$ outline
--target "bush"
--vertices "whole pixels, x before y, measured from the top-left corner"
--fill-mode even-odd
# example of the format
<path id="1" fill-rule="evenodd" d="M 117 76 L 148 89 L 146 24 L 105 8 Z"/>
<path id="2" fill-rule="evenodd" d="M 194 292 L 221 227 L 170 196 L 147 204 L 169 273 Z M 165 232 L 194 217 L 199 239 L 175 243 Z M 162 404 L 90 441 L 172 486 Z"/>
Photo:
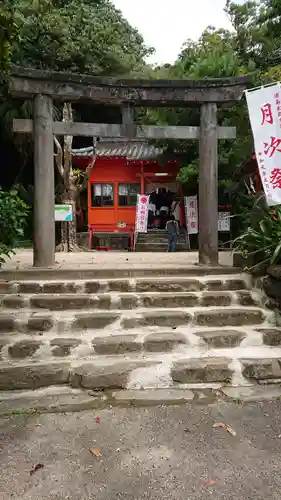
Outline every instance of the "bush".
<path id="1" fill-rule="evenodd" d="M 241 235 L 233 241 L 233 249 L 241 252 L 245 258 L 252 257 L 255 263 L 252 269 L 259 265 L 268 264 L 281 264 L 281 207 L 271 209 L 267 209 L 260 207 L 260 216 L 259 220 L 252 219 L 253 221 L 244 234 Z"/>
<path id="2" fill-rule="evenodd" d="M 6 192 L 0 188 L 0 267 L 5 260 L 5 257 L 10 257 L 16 245 L 18 238 L 23 236 L 28 214 L 29 208 L 20 198 L 16 190 L 13 190 Z"/>

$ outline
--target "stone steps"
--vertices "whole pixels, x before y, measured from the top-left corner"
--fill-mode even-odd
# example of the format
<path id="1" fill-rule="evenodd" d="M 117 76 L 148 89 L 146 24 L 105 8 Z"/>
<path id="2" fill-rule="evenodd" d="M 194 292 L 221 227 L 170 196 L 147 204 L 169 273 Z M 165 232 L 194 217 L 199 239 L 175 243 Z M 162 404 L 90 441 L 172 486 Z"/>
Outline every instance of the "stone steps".
<path id="1" fill-rule="evenodd" d="M 15 311 L 5 308 L 0 309 L 0 332 L 11 332 L 16 331 L 25 333 L 32 332 L 46 332 L 55 330 L 60 332 L 71 330 L 103 329 L 107 327 L 116 328 L 123 330 L 146 327 L 166 327 L 173 328 L 181 326 L 212 326 L 216 327 L 254 325 L 262 324 L 271 319 L 273 321 L 274 313 L 257 307 L 232 306 L 228 307 L 196 307 L 151 309 L 143 308 L 122 310 L 118 309 L 104 310 L 95 310 L 87 312 L 79 310 L 50 311 L 23 309 Z"/>
<path id="2" fill-rule="evenodd" d="M 167 234 L 165 233 L 156 233 L 150 234 L 152 233 L 149 233 L 145 234 L 138 234 L 138 238 L 137 239 L 138 243 L 142 243 L 149 242 L 151 243 L 156 242 L 166 242 L 167 240 Z M 178 241 L 184 243 L 186 243 L 186 239 L 184 234 L 182 232 L 178 237 Z"/>
<path id="3" fill-rule="evenodd" d="M 135 251 L 138 252 L 154 252 L 159 253 L 166 252 L 167 250 L 167 241 L 159 241 L 155 242 L 145 242 L 139 243 L 139 241 L 136 245 Z M 178 242 L 177 244 L 176 251 L 179 252 L 187 252 L 190 250 L 188 244 L 185 242 Z"/>
<path id="4" fill-rule="evenodd" d="M 238 387 L 222 386 L 220 390 L 202 387 L 198 387 L 194 389 L 164 388 L 138 390 L 138 389 L 121 390 L 91 391 L 87 389 L 75 389 L 65 385 L 48 387 L 35 390 L 21 390 L 0 392 L 0 416 L 10 416 L 14 414 L 31 415 L 45 413 L 58 413 L 75 412 L 87 410 L 100 410 L 106 408 L 112 409 L 113 406 L 124 407 L 130 406 L 139 407 L 148 407 L 162 405 L 206 404 L 210 404 L 235 401 L 239 403 L 246 402 L 272 401 L 281 397 L 281 387 L 275 384 L 263 386 Z"/>
<path id="5" fill-rule="evenodd" d="M 136 244 L 136 249 L 135 247 L 136 252 L 167 252 L 167 235 L 165 231 L 150 231 L 147 233 L 143 234 L 138 234 Z M 190 250 L 186 240 L 184 232 L 180 232 L 177 242 L 177 252 L 184 252 Z"/>
<path id="6" fill-rule="evenodd" d="M 264 308 L 265 301 L 261 291 L 251 289 L 251 281 L 247 275 L 237 273 L 236 269 L 219 267 L 213 272 L 198 265 L 180 272 L 180 268 L 175 268 L 175 272 L 163 270 L 151 275 L 145 271 L 141 274 L 119 273 L 111 275 L 108 269 L 95 275 L 91 272 L 82 275 L 76 280 L 72 271 L 68 274 L 56 270 L 56 279 L 44 269 L 41 279 L 31 271 L 27 280 L 20 276 L 16 279 L 13 272 L 10 279 L 0 281 L 0 390 L 26 390 L 58 385 L 95 390 L 136 389 L 188 389 L 193 385 L 220 387 L 227 385 L 251 386 L 255 384 L 281 379 L 281 332 L 276 325 L 275 311 Z"/>
<path id="7" fill-rule="evenodd" d="M 250 327 L 222 328 L 216 329 L 211 327 L 202 329 L 198 327 L 191 327 L 188 331 L 184 328 L 172 329 L 135 330 L 131 332 L 116 332 L 110 335 L 94 330 L 89 330 L 85 336 L 84 332 L 69 331 L 58 334 L 54 331 L 43 337 L 38 333 L 28 337 L 22 332 L 18 332 L 11 336 L 1 336 L 2 360 L 19 359 L 30 357 L 38 360 L 46 357 L 64 357 L 69 356 L 73 359 L 79 358 L 79 353 L 87 355 L 134 355 L 148 353 L 158 353 L 179 352 L 190 356 L 195 352 L 203 354 L 210 349 L 229 349 L 239 357 L 239 353 L 252 347 L 259 349 L 263 346 L 276 347 L 281 345 L 281 329 L 257 325 Z M 239 351 L 233 351 L 235 347 L 240 347 Z"/>
<path id="8" fill-rule="evenodd" d="M 204 268 L 199 268 L 199 276 L 193 277 L 187 277 L 183 272 L 182 276 L 170 277 L 165 276 L 149 277 L 138 277 L 119 279 L 100 279 L 90 280 L 84 279 L 72 281 L 71 279 L 61 281 L 59 280 L 42 280 L 34 281 L 30 280 L 26 281 L 20 280 L 0 281 L 0 294 L 37 294 L 41 293 L 48 294 L 68 294 L 87 293 L 134 292 L 138 293 L 145 292 L 188 292 L 211 291 L 236 291 L 249 289 L 250 285 L 247 275 L 232 274 L 224 273 L 223 267 L 220 275 L 200 275 Z"/>
<path id="9" fill-rule="evenodd" d="M 81 388 L 95 390 L 118 389 L 167 388 L 190 389 L 198 387 L 210 387 L 217 388 L 227 385 L 251 386 L 257 383 L 261 385 L 265 383 L 279 383 L 281 378 L 281 348 L 260 347 L 253 358 L 252 347 L 239 352 L 239 348 L 225 349 L 222 356 L 219 351 L 203 352 L 197 351 L 186 353 L 158 354 L 149 352 L 144 356 L 138 355 L 92 356 L 88 358 L 73 359 L 69 358 L 47 358 L 43 361 L 34 359 L 16 359 L 2 361 L 0 367 L 0 390 L 36 389 L 53 385 L 69 385 L 74 388 Z"/>
<path id="10" fill-rule="evenodd" d="M 71 294 L 58 294 L 54 295 L 41 293 L 36 295 L 10 294 L 0 296 L 0 314 L 4 308 L 9 309 L 22 309 L 60 311 L 66 310 L 95 309 L 109 310 L 116 309 L 155 308 L 163 308 L 209 307 L 219 307 L 235 305 L 248 306 L 259 306 L 261 301 L 259 294 L 244 290 L 237 291 L 219 291 L 213 292 L 209 291 L 197 292 L 149 292 L 141 292 L 137 294 L 132 292 L 122 293 L 117 292 L 94 294 L 85 294 L 81 293 Z"/>

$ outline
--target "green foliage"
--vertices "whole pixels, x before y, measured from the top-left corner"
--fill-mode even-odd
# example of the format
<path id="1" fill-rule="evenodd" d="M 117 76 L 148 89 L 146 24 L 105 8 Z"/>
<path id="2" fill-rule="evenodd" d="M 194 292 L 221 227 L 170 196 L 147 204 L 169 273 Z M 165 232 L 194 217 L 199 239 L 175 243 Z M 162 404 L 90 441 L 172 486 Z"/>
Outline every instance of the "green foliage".
<path id="1" fill-rule="evenodd" d="M 9 257 L 13 252 L 13 250 L 16 246 L 17 240 L 23 236 L 29 209 L 27 205 L 20 199 L 16 190 L 12 190 L 8 192 L 3 191 L 0 187 L 0 266 L 5 261 L 5 257 Z"/>
<path id="2" fill-rule="evenodd" d="M 251 75 L 250 87 L 281 80 L 281 0 L 254 0 L 242 2 L 227 0 L 226 10 L 234 31 L 207 27 L 197 42 L 187 40 L 175 64 L 169 67 L 165 66 L 165 78 L 193 79 L 218 78 L 236 77 L 245 74 Z M 218 118 L 220 126 L 236 126 L 237 136 L 236 141 L 219 141 L 218 158 L 219 199 L 220 203 L 231 202 L 234 213 L 240 216 L 232 223 L 236 234 L 241 232 L 241 223 L 246 224 L 243 214 L 251 212 L 253 202 L 253 198 L 245 194 L 244 186 L 238 184 L 239 179 L 235 178 L 235 171 L 252 153 L 254 148 L 247 108 L 244 100 L 230 107 L 219 109 Z M 186 193 L 193 192 L 197 188 L 198 180 L 198 141 L 172 141 L 168 147 L 170 157 L 176 155 L 182 166 L 178 179 L 184 184 Z M 149 111 L 146 118 L 149 123 L 154 123 L 174 125 L 189 125 L 200 126 L 200 112 L 198 108 L 193 109 L 164 109 Z M 161 142 L 160 146 L 165 147 L 167 143 Z M 162 70 L 157 67 L 157 74 Z"/>
<path id="3" fill-rule="evenodd" d="M 253 257 L 256 265 L 265 264 L 281 264 L 281 207 L 273 209 L 267 209 L 259 207 L 258 213 L 256 212 L 255 216 L 250 225 L 245 232 L 235 239 L 233 243 L 233 249 L 242 253 L 245 258 L 249 257 Z"/>
<path id="4" fill-rule="evenodd" d="M 17 27 L 14 16 L 14 12 L 12 2 L 5 0 L 0 6 L 0 84 L 6 79 L 10 69 L 12 54 L 12 50 L 13 44 L 15 40 L 17 32 Z"/>
<path id="5" fill-rule="evenodd" d="M 92 1 L 86 0 L 14 0 L 15 15 L 19 29 L 19 37 L 13 48 L 12 59 L 14 63 L 22 66 L 59 71 L 86 73 L 98 75 L 116 75 L 128 74 L 134 71 L 141 71 L 144 66 L 144 59 L 152 50 L 146 47 L 142 37 L 136 29 L 132 28 L 122 15 L 109 0 Z"/>
<path id="6" fill-rule="evenodd" d="M 198 177 L 198 165 L 199 161 L 186 165 L 182 165 L 180 171 L 178 175 L 178 180 L 183 184 L 188 183 L 190 188 L 191 185 L 197 187 Z"/>

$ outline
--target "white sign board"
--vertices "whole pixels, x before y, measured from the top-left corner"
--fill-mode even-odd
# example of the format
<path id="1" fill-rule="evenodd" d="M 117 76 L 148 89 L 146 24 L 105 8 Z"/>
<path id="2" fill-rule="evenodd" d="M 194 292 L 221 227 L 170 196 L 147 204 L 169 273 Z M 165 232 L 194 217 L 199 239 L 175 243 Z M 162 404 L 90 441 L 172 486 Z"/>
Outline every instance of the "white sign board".
<path id="1" fill-rule="evenodd" d="M 219 212 L 218 215 L 218 231 L 221 232 L 230 232 L 230 212 Z"/>
<path id="2" fill-rule="evenodd" d="M 60 222 L 70 222 L 73 220 L 73 216 L 72 205 L 70 204 L 62 204 L 60 205 L 55 205 L 55 221 Z"/>
<path id="3" fill-rule="evenodd" d="M 190 197 L 186 197 L 184 198 L 185 208 L 185 212 L 186 224 L 188 232 L 188 234 L 198 234 L 198 205 L 197 196 L 192 196 Z"/>
<path id="4" fill-rule="evenodd" d="M 249 114 L 254 140 L 256 156 L 260 174 L 267 201 L 269 206 L 281 204 L 281 88 L 279 83 L 274 85 L 256 90 L 246 92 L 246 97 L 248 106 Z"/>
<path id="5" fill-rule="evenodd" d="M 198 200 L 196 195 L 191 197 L 185 197 L 184 201 L 185 203 L 185 213 L 187 230 L 189 235 L 194 234 L 198 234 Z M 230 212 L 218 212 L 218 232 L 230 232 L 230 216 L 231 216 Z"/>
<path id="6" fill-rule="evenodd" d="M 136 232 L 141 233 L 145 233 L 147 232 L 148 220 L 148 208 L 150 195 L 138 195 L 137 201 L 136 212 Z"/>

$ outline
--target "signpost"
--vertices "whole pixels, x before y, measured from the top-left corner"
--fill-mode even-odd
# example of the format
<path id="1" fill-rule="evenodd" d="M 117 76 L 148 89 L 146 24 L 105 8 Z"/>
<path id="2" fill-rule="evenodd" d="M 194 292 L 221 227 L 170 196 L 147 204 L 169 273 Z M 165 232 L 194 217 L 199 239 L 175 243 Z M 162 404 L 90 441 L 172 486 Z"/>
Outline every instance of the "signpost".
<path id="1" fill-rule="evenodd" d="M 58 222 L 72 222 L 73 218 L 73 213 L 72 204 L 63 204 L 59 205 L 55 205 L 55 221 Z"/>

